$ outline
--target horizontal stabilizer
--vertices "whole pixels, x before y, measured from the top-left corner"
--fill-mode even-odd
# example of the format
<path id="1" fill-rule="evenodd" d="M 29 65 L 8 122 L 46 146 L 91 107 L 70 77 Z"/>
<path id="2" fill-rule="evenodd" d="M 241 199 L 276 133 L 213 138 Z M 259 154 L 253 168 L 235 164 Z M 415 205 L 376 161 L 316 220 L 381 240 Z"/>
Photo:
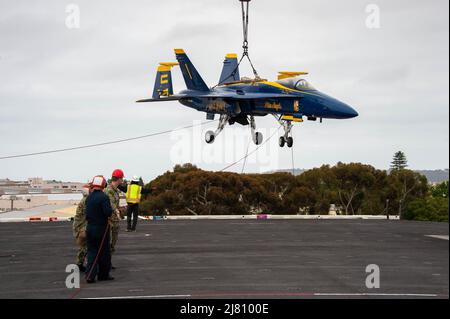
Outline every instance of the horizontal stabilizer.
<path id="1" fill-rule="evenodd" d="M 186 96 L 178 96 L 172 95 L 172 96 L 161 98 L 142 99 L 135 102 L 138 102 L 136 103 L 154 102 L 174 101 L 177 101 Z"/>

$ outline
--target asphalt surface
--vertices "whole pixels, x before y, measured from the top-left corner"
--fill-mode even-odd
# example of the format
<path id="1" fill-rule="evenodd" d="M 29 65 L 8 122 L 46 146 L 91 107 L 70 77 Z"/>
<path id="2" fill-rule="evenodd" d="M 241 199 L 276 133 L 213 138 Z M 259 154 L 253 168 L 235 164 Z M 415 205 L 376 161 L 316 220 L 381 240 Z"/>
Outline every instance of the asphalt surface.
<path id="1" fill-rule="evenodd" d="M 447 223 L 351 220 L 198 220 L 194 221 L 140 221 L 137 233 L 121 233 L 116 253 L 113 257 L 113 264 L 118 268 L 111 273 L 117 280 L 87 285 L 82 281 L 80 290 L 65 288 L 66 266 L 74 262 L 76 250 L 69 222 L 43 223 L 0 223 L 0 298 L 67 298 L 128 297 L 163 298 L 449 298 L 449 239 L 433 238 L 426 235 L 448 236 L 449 228 Z M 380 267 L 380 289 L 370 289 L 366 287 L 366 267 L 371 263 Z"/>

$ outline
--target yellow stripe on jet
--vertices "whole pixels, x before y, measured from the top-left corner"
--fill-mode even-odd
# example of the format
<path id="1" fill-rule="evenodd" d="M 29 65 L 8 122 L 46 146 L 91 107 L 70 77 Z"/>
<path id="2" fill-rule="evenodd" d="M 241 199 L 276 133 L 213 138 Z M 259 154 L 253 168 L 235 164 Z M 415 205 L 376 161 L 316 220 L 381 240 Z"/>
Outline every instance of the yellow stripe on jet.
<path id="1" fill-rule="evenodd" d="M 185 63 L 185 67 L 191 80 L 193 79 L 193 78 L 189 69 L 188 65 L 186 64 Z"/>
<path id="2" fill-rule="evenodd" d="M 185 54 L 185 51 L 182 49 L 174 49 L 175 54 Z"/>
<path id="3" fill-rule="evenodd" d="M 229 59 L 236 58 L 236 59 L 238 58 L 237 54 L 233 53 L 230 53 L 226 55 L 225 58 Z"/>
<path id="4" fill-rule="evenodd" d="M 279 71 L 278 80 L 287 79 L 285 78 L 290 78 L 302 75 L 306 75 L 309 73 L 307 72 L 295 72 L 283 71 Z"/>
<path id="5" fill-rule="evenodd" d="M 261 82 L 261 84 L 265 84 L 274 87 L 284 90 L 292 92 L 299 92 L 304 94 L 316 96 L 320 97 L 320 95 L 312 93 L 299 90 L 289 88 L 277 82 L 264 81 L 266 82 Z"/>
<path id="6" fill-rule="evenodd" d="M 180 64 L 176 62 L 160 62 L 160 64 L 157 70 L 159 72 L 164 72 L 171 71 L 171 68 L 174 66 L 176 66 Z"/>
<path id="7" fill-rule="evenodd" d="M 303 119 L 301 118 L 297 118 L 291 115 L 283 115 L 281 118 L 282 120 L 294 122 L 303 122 Z"/>

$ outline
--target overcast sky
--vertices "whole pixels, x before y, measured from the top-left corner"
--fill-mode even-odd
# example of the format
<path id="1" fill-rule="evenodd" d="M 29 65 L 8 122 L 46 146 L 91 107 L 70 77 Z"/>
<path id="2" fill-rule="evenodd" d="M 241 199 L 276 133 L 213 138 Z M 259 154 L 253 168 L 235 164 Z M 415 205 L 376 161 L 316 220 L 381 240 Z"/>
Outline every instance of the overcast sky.
<path id="1" fill-rule="evenodd" d="M 235 0 L 99 1 L 14 1 L 0 0 L 0 157 L 81 145 L 137 136 L 193 124 L 205 120 L 205 115 L 174 102 L 155 104 L 135 104 L 134 100 L 151 97 L 158 61 L 174 61 L 173 48 L 184 48 L 209 86 L 217 83 L 225 54 L 231 52 L 241 53 L 242 34 L 239 2 Z M 356 119 L 301 123 L 293 129 L 295 167 L 308 168 L 339 162 L 362 162 L 386 170 L 395 151 L 402 150 L 407 154 L 411 169 L 449 168 L 449 33 L 448 0 L 373 0 L 308 1 L 298 0 L 255 0 L 251 2 L 250 23 L 250 50 L 253 62 L 263 78 L 275 79 L 278 70 L 309 71 L 307 78 L 316 88 L 353 106 L 361 114 Z M 0 160 L 0 178 L 23 179 L 33 176 L 62 180 L 85 181 L 96 174 L 109 175 L 114 168 L 121 167 L 127 176 L 142 175 L 146 180 L 156 177 L 180 162 L 190 161 L 204 169 L 218 171 L 245 154 L 250 136 L 248 127 L 234 126 L 226 128 L 213 145 L 205 145 L 204 138 L 206 127 L 120 144 L 63 153 L 16 159 Z M 278 125 L 272 117 L 257 118 L 257 125 L 266 138 L 274 134 L 273 138 L 246 162 L 245 172 L 257 172 L 292 166 L 291 150 L 277 148 L 278 133 L 273 131 Z M 375 3 L 380 9 L 380 28 L 367 28 L 366 5 Z M 80 8 L 80 28 L 68 28 L 66 8 L 71 2 Z M 185 89 L 180 72 L 174 68 L 174 91 Z M 252 75 L 245 64 L 240 75 Z M 241 163 L 228 170 L 241 172 Z M 256 147 L 250 143 L 250 152 Z"/>

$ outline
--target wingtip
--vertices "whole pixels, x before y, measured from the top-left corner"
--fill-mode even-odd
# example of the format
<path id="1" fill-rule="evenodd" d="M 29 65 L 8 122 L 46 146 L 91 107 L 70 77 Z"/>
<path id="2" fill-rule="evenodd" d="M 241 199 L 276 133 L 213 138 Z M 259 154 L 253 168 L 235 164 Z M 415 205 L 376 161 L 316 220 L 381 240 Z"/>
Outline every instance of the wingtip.
<path id="1" fill-rule="evenodd" d="M 224 57 L 227 58 L 237 58 L 238 57 L 236 53 L 229 53 Z"/>

